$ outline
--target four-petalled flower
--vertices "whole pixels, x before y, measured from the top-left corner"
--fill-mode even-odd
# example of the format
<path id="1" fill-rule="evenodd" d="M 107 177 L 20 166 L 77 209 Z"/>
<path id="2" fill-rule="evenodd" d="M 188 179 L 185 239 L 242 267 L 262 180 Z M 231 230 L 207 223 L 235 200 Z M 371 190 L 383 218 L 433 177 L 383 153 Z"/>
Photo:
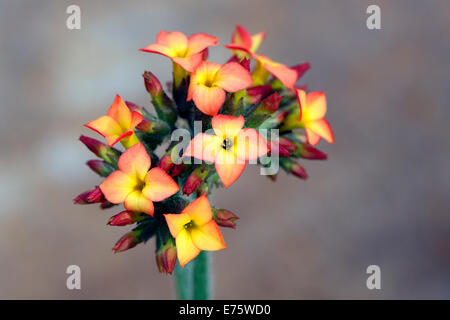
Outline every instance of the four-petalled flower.
<path id="1" fill-rule="evenodd" d="M 117 204 L 124 202 L 124 205 L 127 210 L 138 212 L 143 212 L 153 216 L 154 210 L 153 202 L 161 201 L 173 195 L 179 191 L 179 186 L 165 171 L 158 167 L 153 168 L 149 171 L 151 164 L 151 160 L 144 146 L 140 142 L 124 152 L 120 157 L 118 163 L 119 170 L 113 172 L 100 184 L 100 188 L 106 199 L 112 203 Z"/>
<path id="2" fill-rule="evenodd" d="M 101 117 L 84 125 L 87 127 L 97 132 L 106 138 L 107 143 L 111 147 L 120 141 L 126 148 L 128 148 L 138 143 L 138 139 L 133 131 L 136 126 L 144 119 L 140 113 L 135 111 L 131 112 L 123 100 L 119 95 L 116 95 L 115 100 L 108 111 L 107 115 Z"/>
<path id="3" fill-rule="evenodd" d="M 225 91 L 233 93 L 248 88 L 253 82 L 252 77 L 248 71 L 238 63 L 234 62 L 230 62 L 223 65 L 210 62 L 202 61 L 191 76 L 187 99 L 188 101 L 193 100 L 198 109 L 204 113 L 211 116 L 216 116 L 225 100 L 226 95 Z"/>
<path id="4" fill-rule="evenodd" d="M 231 115 L 218 115 L 212 118 L 212 125 L 215 135 L 211 135 L 206 133 L 199 133 L 190 142 L 183 156 L 192 157 L 210 162 L 214 162 L 216 170 L 220 179 L 226 188 L 227 188 L 240 177 L 245 167 L 248 160 L 255 160 L 268 152 L 267 143 L 264 139 L 255 129 L 249 128 L 243 128 L 245 121 L 243 116 L 236 117 Z"/>
<path id="5" fill-rule="evenodd" d="M 156 39 L 156 43 L 151 44 L 144 48 L 140 49 L 141 51 L 160 54 L 168 57 L 175 63 L 180 65 L 184 69 L 189 72 L 193 72 L 195 68 L 203 59 L 203 51 L 211 46 L 216 46 L 218 43 L 218 38 L 209 35 L 204 33 L 200 33 L 194 34 L 189 37 L 178 31 L 171 32 L 169 33 L 163 30 L 159 32 Z"/>
<path id="6" fill-rule="evenodd" d="M 192 202 L 179 214 L 163 214 L 166 220 L 171 234 L 176 240 L 176 246 L 178 259 L 181 267 L 196 257 L 202 250 L 211 251 L 216 251 L 226 248 L 223 238 L 218 226 L 214 220 L 210 204 L 206 195 L 203 195 Z"/>

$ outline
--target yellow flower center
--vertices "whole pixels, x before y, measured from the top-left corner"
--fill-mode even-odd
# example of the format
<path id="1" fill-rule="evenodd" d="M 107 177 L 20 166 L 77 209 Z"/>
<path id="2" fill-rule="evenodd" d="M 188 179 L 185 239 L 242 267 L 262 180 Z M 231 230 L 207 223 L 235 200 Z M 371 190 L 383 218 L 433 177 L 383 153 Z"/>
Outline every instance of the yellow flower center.
<path id="1" fill-rule="evenodd" d="M 189 231 L 194 227 L 194 223 L 192 220 L 188 222 L 189 223 L 184 224 L 184 229 L 188 231 Z"/>

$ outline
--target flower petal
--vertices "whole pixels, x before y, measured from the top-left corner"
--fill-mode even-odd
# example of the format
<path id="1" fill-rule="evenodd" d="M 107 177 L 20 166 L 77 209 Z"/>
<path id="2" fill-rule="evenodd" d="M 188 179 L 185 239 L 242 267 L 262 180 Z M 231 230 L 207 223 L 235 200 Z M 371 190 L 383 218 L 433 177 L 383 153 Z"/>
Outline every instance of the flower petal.
<path id="1" fill-rule="evenodd" d="M 117 122 L 120 126 L 123 132 L 127 131 L 130 129 L 131 123 L 131 118 L 132 118 L 130 110 L 125 103 L 122 98 L 118 95 L 117 94 L 113 103 L 110 107 L 107 114 L 109 116 Z"/>
<path id="2" fill-rule="evenodd" d="M 178 31 L 174 31 L 169 33 L 163 30 L 158 33 L 156 40 L 156 43 L 163 46 L 168 47 L 174 54 L 174 56 L 183 56 L 187 49 L 188 41 L 187 36 L 182 33 Z"/>
<path id="3" fill-rule="evenodd" d="M 155 44 L 151 44 L 144 48 L 141 48 L 140 51 L 159 54 L 172 58 L 174 56 L 174 52 L 169 48 L 165 46 L 159 44 L 153 43 Z"/>
<path id="4" fill-rule="evenodd" d="M 149 169 L 151 165 L 151 160 L 145 148 L 142 143 L 137 143 L 125 151 L 120 157 L 118 162 L 118 166 L 121 171 L 131 176 L 135 176 L 142 180 L 143 180 Z"/>
<path id="5" fill-rule="evenodd" d="M 184 214 L 188 214 L 194 222 L 195 226 L 199 227 L 209 222 L 212 218 L 212 213 L 209 201 L 206 195 L 202 195 L 187 206 L 182 212 Z"/>
<path id="6" fill-rule="evenodd" d="M 307 128 L 326 140 L 326 141 L 330 143 L 334 143 L 334 136 L 330 125 L 326 119 L 324 118 L 323 118 L 321 119 L 307 122 L 305 125 Z M 314 144 L 310 142 L 313 146 Z"/>
<path id="7" fill-rule="evenodd" d="M 246 165 L 246 161 L 235 157 L 233 152 L 228 152 L 222 149 L 215 161 L 215 167 L 220 179 L 226 188 L 227 188 L 238 179 L 244 170 Z"/>
<path id="8" fill-rule="evenodd" d="M 250 49 L 252 52 L 256 52 L 261 44 L 265 37 L 265 32 L 261 32 L 252 36 L 252 45 Z"/>
<path id="9" fill-rule="evenodd" d="M 85 125 L 85 127 L 89 128 L 95 131 L 104 137 L 113 136 L 117 137 L 121 135 L 123 132 L 120 126 L 114 119 L 109 116 L 106 115 L 92 121 Z"/>
<path id="10" fill-rule="evenodd" d="M 136 126 L 140 124 L 144 118 L 139 112 L 133 111 L 132 114 L 130 130 L 132 130 L 137 127 Z"/>
<path id="11" fill-rule="evenodd" d="M 179 191 L 179 186 L 165 171 L 158 167 L 155 167 L 150 170 L 145 177 L 146 185 L 142 191 L 145 195 L 147 197 L 153 201 L 158 202 L 163 200 L 171 196 Z"/>
<path id="12" fill-rule="evenodd" d="M 126 174 L 120 171 L 114 171 L 100 184 L 100 188 L 105 197 L 109 202 L 117 204 L 125 201 L 126 197 L 132 192 L 135 184 L 134 180 Z"/>
<path id="13" fill-rule="evenodd" d="M 254 160 L 268 153 L 267 143 L 265 139 L 254 129 L 250 128 L 246 128 L 241 130 L 237 138 L 236 147 L 237 157 L 241 159 L 248 160 Z"/>
<path id="14" fill-rule="evenodd" d="M 137 190 L 131 193 L 126 197 L 124 205 L 127 210 L 138 212 L 143 212 L 152 216 L 153 216 L 154 212 L 154 206 L 152 201 L 144 195 L 141 191 Z"/>
<path id="15" fill-rule="evenodd" d="M 222 144 L 222 141 L 220 137 L 203 133 L 199 133 L 192 139 L 187 147 L 185 153 L 184 151 L 183 157 L 193 157 L 202 160 L 212 162 L 215 160 L 217 153 L 220 149 Z"/>
<path id="16" fill-rule="evenodd" d="M 192 34 L 188 39 L 188 44 L 187 55 L 190 55 L 198 53 L 211 46 L 216 46 L 218 45 L 218 41 L 219 39 L 213 36 L 203 33 Z"/>
<path id="17" fill-rule="evenodd" d="M 304 90 L 296 89 L 296 93 L 297 99 L 299 106 L 299 112 L 298 119 L 301 120 L 302 118 L 303 110 L 306 106 L 306 93 Z"/>
<path id="18" fill-rule="evenodd" d="M 285 86 L 290 89 L 293 89 L 295 84 L 297 80 L 297 73 L 295 70 L 291 69 L 284 65 L 273 61 L 263 55 L 258 55 L 258 59 L 270 73 L 280 80 L 283 84 Z"/>
<path id="19" fill-rule="evenodd" d="M 252 45 L 252 37 L 250 33 L 243 27 L 241 25 L 237 25 L 235 30 L 232 36 L 232 43 L 237 45 L 241 45 L 245 48 L 250 49 Z"/>
<path id="20" fill-rule="evenodd" d="M 184 225 L 192 221 L 192 218 L 187 214 L 182 213 L 180 214 L 164 214 L 169 230 L 172 236 L 175 238 L 177 237 L 180 231 L 185 230 Z"/>
<path id="21" fill-rule="evenodd" d="M 199 254 L 201 250 L 196 247 L 193 242 L 190 235 L 186 230 L 181 230 L 183 231 L 179 232 L 176 238 L 177 257 L 181 267 L 183 268 L 185 264 L 192 260 Z"/>
<path id="22" fill-rule="evenodd" d="M 302 120 L 306 121 L 322 119 L 325 115 L 327 110 L 327 106 L 326 97 L 324 92 L 312 92 L 306 95 L 306 107 L 302 109 L 304 109 L 304 114 Z"/>
<path id="23" fill-rule="evenodd" d="M 310 129 L 306 128 L 306 132 L 308 141 L 309 144 L 313 146 L 317 144 L 320 141 L 321 137 Z"/>
<path id="24" fill-rule="evenodd" d="M 201 250 L 214 251 L 220 250 L 226 248 L 226 246 L 223 237 L 219 228 L 215 221 L 211 220 L 206 224 L 200 227 L 195 227 L 190 231 L 192 240 L 195 246 Z"/>
<path id="25" fill-rule="evenodd" d="M 245 68 L 238 63 L 234 62 L 229 62 L 222 66 L 218 71 L 215 76 L 215 84 L 221 87 L 225 90 L 229 92 L 236 92 L 244 89 L 250 86 L 253 82 L 251 75 Z"/>
<path id="26" fill-rule="evenodd" d="M 195 54 L 185 57 L 172 57 L 172 59 L 175 63 L 179 64 L 182 68 L 189 72 L 193 72 L 196 68 L 201 62 L 203 58 L 203 53 L 201 52 L 196 54 Z"/>
<path id="27" fill-rule="evenodd" d="M 225 92 L 222 88 L 216 87 L 208 87 L 201 85 L 194 85 L 192 92 L 192 98 L 195 104 L 199 110 L 208 115 L 212 116 L 216 116 L 225 100 Z"/>
<path id="28" fill-rule="evenodd" d="M 212 127 L 217 136 L 222 137 L 227 137 L 231 138 L 237 136 L 243 127 L 245 123 L 245 119 L 242 115 L 238 117 L 230 115 L 223 115 L 221 114 L 216 116 L 212 120 Z"/>

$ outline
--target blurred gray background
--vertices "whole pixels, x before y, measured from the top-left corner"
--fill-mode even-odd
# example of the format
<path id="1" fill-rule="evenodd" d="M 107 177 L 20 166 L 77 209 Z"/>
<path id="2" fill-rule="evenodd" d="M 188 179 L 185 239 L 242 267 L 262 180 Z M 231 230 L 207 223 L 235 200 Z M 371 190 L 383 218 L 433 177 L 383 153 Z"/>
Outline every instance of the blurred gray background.
<path id="1" fill-rule="evenodd" d="M 83 164 L 93 155 L 77 140 L 80 133 L 99 137 L 81 125 L 104 114 L 118 92 L 125 99 L 147 107 L 150 103 L 141 77 L 143 70 L 151 70 L 163 81 L 169 80 L 172 65 L 167 58 L 137 51 L 154 41 L 158 30 L 179 30 L 187 34 L 205 32 L 219 37 L 221 45 L 228 43 L 236 23 L 240 23 L 252 32 L 268 31 L 260 52 L 288 65 L 309 61 L 313 67 L 302 80 L 313 90 L 325 90 L 329 107 L 327 117 L 335 130 L 336 142 L 333 146 L 321 141 L 318 147 L 330 155 L 327 162 L 302 162 L 311 177 L 305 182 L 281 172 L 277 184 L 260 175 L 257 167 L 250 165 L 240 180 L 227 191 L 216 192 L 216 205 L 231 210 L 240 216 L 237 230 L 223 230 L 228 249 L 214 254 L 216 298 L 235 299 L 450 298 L 450 137 L 448 121 L 450 117 L 450 2 L 446 0 L 363 1 L 359 0 L 253 1 L 26 1 L 0 0 L 0 11 L 0 299 L 172 299 L 172 278 L 158 273 L 154 260 L 154 242 L 114 255 L 111 249 L 116 240 L 130 228 L 106 227 L 108 217 L 118 212 L 118 208 L 102 211 L 96 206 L 74 206 L 71 201 L 76 195 L 102 181 Z M 70 264 L 80 265 L 82 272 L 82 290 L 67 291 L 65 269 Z M 372 264 L 380 265 L 382 273 L 382 289 L 371 291 L 366 288 L 366 267 Z M 371 31 L 366 28 L 366 8 L 370 3 L 381 6 L 381 31 Z M 81 30 L 66 30 L 66 9 L 71 3 L 81 6 Z M 229 52 L 221 46 L 210 50 L 211 61 L 222 62 L 228 59 Z"/>

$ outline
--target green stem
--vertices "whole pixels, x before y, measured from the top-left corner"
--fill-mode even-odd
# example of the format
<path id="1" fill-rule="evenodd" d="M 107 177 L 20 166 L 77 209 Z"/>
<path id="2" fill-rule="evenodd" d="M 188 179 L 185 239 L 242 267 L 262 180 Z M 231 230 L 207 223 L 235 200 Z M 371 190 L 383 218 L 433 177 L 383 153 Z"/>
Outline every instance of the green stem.
<path id="1" fill-rule="evenodd" d="M 210 270 L 211 268 L 211 257 L 210 253 L 206 251 L 202 251 L 194 260 L 187 264 L 183 269 L 177 264 L 175 268 L 175 287 L 178 299 L 183 300 L 205 300 L 212 299 L 212 279 Z"/>

